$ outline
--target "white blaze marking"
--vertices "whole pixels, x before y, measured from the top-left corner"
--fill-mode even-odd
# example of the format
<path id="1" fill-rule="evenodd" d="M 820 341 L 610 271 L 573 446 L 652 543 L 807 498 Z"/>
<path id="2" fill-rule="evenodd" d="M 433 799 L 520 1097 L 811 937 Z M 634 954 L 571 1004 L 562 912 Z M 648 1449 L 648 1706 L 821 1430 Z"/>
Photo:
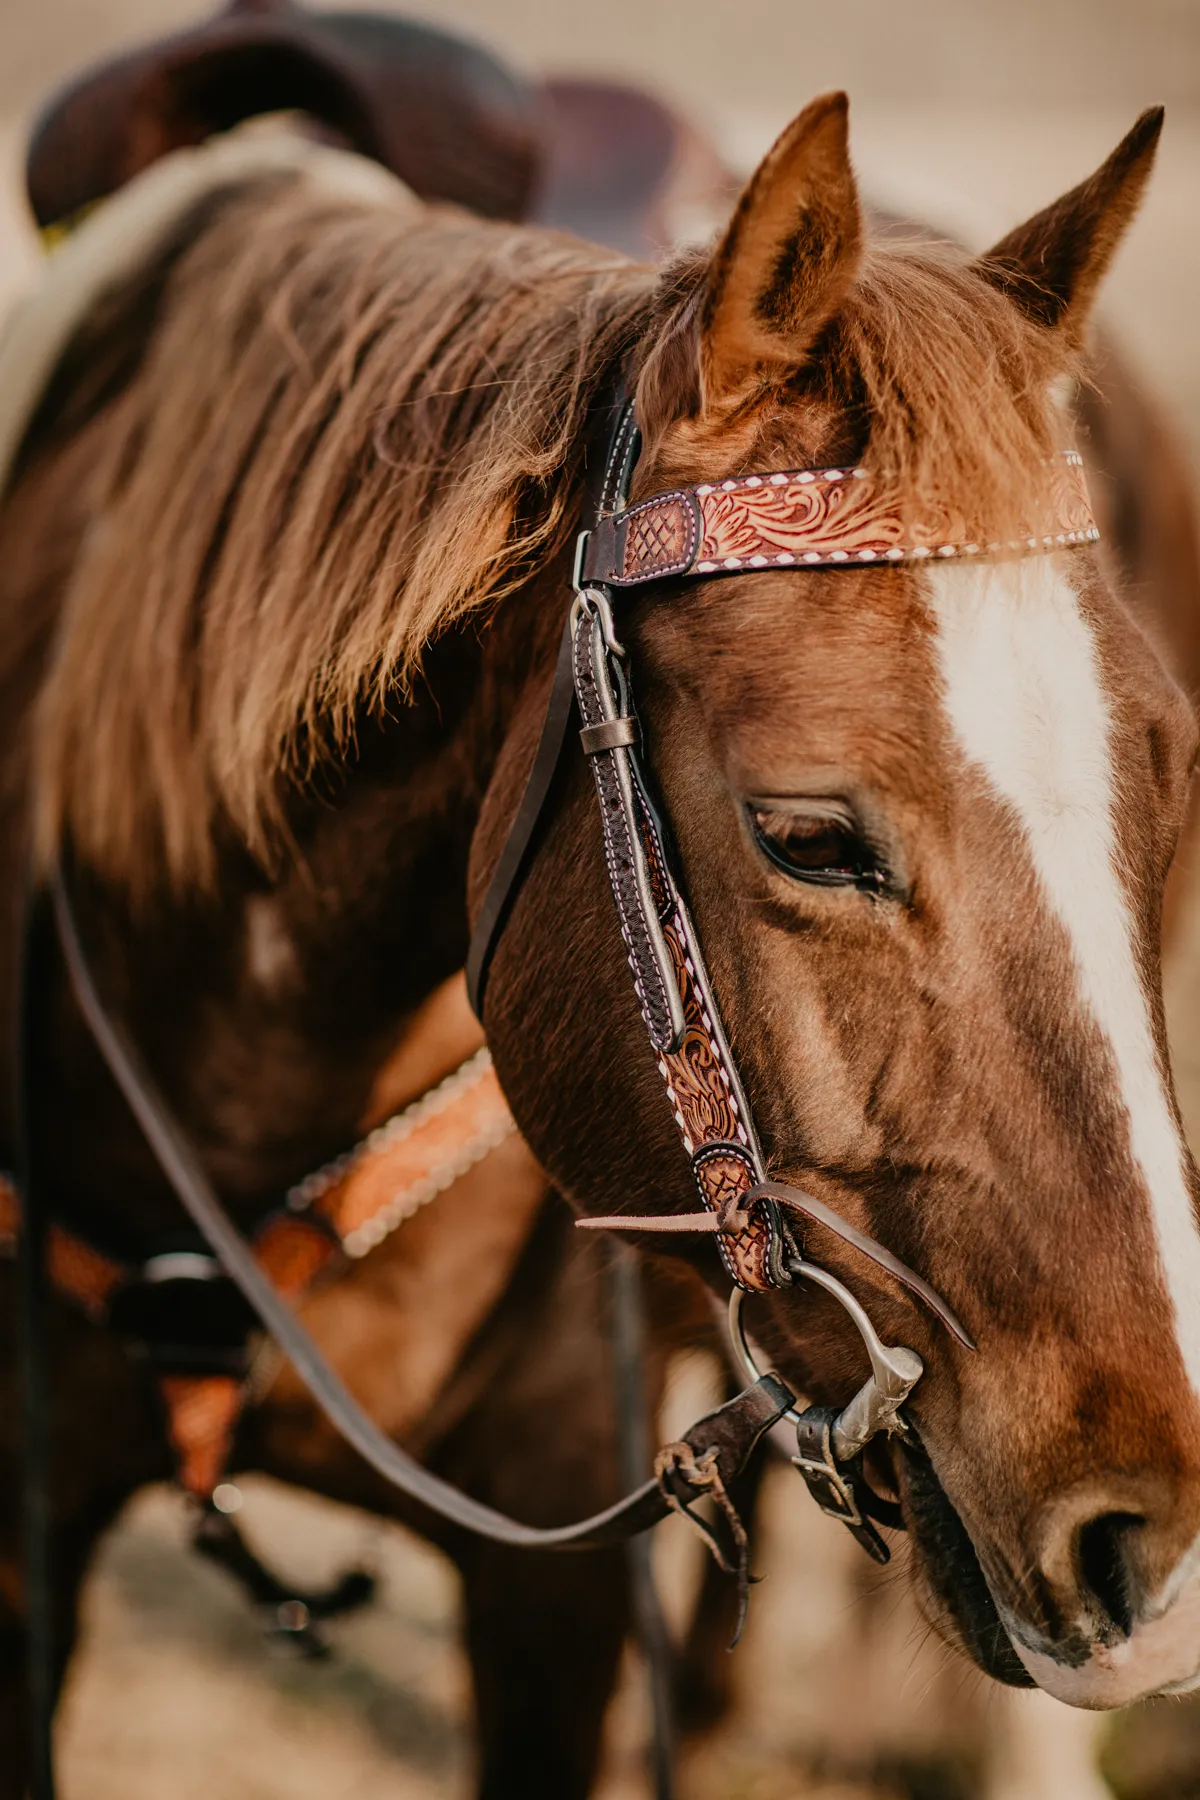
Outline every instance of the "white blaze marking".
<path id="1" fill-rule="evenodd" d="M 939 628 L 937 640 L 949 719 L 962 746 L 1021 822 L 1042 888 L 1072 945 L 1082 998 L 1109 1043 L 1128 1120 L 1132 1156 L 1145 1179 L 1182 1358 L 1193 1388 L 1200 1392 L 1200 1241 L 1183 1172 L 1181 1144 L 1165 1090 L 1134 952 L 1133 923 L 1119 876 L 1113 810 L 1115 782 L 1110 753 L 1110 719 L 1095 642 L 1058 556 L 1039 556 L 1027 562 L 1004 565 L 946 565 L 928 570 L 928 591 Z"/>

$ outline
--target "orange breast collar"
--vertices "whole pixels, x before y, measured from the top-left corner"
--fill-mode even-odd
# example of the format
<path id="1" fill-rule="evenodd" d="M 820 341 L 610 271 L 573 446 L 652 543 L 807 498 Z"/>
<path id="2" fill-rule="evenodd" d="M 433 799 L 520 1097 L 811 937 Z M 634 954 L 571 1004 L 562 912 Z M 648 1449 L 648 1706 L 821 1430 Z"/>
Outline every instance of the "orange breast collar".
<path id="1" fill-rule="evenodd" d="M 300 1181 L 260 1226 L 253 1239 L 255 1257 L 281 1295 L 295 1303 L 363 1257 L 490 1154 L 516 1130 L 480 1030 L 469 1013 L 461 975 L 439 989 L 424 1005 L 376 1083 L 367 1117 L 376 1117 L 379 1098 L 411 1087 L 420 1069 L 444 1067 L 446 1055 L 474 1039 L 468 1054 L 449 1073 L 373 1126 L 354 1149 Z M 158 1382 L 181 1487 L 206 1500 L 223 1475 L 246 1394 L 244 1374 L 159 1373 Z M 73 1232 L 54 1224 L 49 1232 L 48 1269 L 55 1288 L 94 1319 L 105 1320 L 115 1297 L 131 1283 L 175 1279 L 203 1260 L 207 1276 L 213 1272 L 210 1260 L 167 1254 L 134 1268 L 103 1254 Z M 14 1254 L 20 1227 L 20 1198 L 12 1179 L 0 1173 L 0 1253 Z"/>

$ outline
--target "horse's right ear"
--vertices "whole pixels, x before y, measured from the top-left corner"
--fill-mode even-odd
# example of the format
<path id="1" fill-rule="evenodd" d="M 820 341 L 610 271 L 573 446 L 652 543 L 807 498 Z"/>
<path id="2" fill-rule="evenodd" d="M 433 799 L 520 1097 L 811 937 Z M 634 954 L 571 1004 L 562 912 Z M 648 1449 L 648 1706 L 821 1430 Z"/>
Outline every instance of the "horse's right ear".
<path id="1" fill-rule="evenodd" d="M 701 319 L 700 370 L 703 411 L 711 412 L 742 398 L 755 386 L 799 364 L 823 327 L 843 301 L 857 273 L 863 248 L 861 211 L 848 151 L 848 100 L 840 91 L 815 99 L 781 135 L 746 187 L 711 265 Z"/>
<path id="2" fill-rule="evenodd" d="M 1005 237 L 975 265 L 983 276 L 1007 295 L 1033 322 L 1062 333 L 1067 342 L 1078 345 L 1098 286 L 1138 206 L 1151 171 L 1163 123 L 1163 107 L 1146 110 L 1118 146 L 1091 177 Z"/>
<path id="3" fill-rule="evenodd" d="M 94 68 L 49 103 L 35 126 L 27 159 L 27 186 L 34 215 L 43 226 L 66 218 L 107 195 L 174 148 L 196 144 L 255 115 L 292 110 L 306 113 L 342 141 L 391 169 L 424 197 L 453 201 L 490 217 L 521 217 L 528 204 L 541 161 L 541 114 L 538 96 L 485 51 L 434 28 L 372 13 L 309 13 L 287 0 L 235 0 L 229 11 L 193 29 Z"/>

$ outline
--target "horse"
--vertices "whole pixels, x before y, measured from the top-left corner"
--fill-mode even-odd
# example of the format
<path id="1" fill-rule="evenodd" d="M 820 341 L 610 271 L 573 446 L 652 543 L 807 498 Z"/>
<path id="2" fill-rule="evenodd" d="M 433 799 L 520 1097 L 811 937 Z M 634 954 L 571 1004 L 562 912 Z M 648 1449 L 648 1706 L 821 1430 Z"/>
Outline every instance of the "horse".
<path id="1" fill-rule="evenodd" d="M 549 233 L 270 179 L 225 194 L 75 343 L 27 440 L 5 512 L 6 867 L 67 854 L 97 968 L 240 1221 L 355 1136 L 388 1053 L 423 1002 L 455 973 L 528 768 L 553 661 L 592 417 L 618 369 L 633 383 L 643 444 L 632 498 L 784 468 L 863 464 L 886 471 L 916 514 L 936 504 L 1008 536 L 1043 480 L 1090 299 L 1148 172 L 1159 120 L 1144 119 L 1096 176 L 978 262 L 893 243 L 865 249 L 840 96 L 803 112 L 751 181 L 719 246 L 653 272 Z M 968 1351 L 819 1224 L 803 1240 L 927 1366 L 910 1408 L 915 1431 L 877 1471 L 897 1488 L 932 1609 L 985 1669 L 1100 1706 L 1189 1680 L 1188 1587 L 1161 1606 L 1194 1527 L 1190 1183 L 1166 1074 L 1157 981 L 1157 912 L 1194 754 L 1191 714 L 1085 546 L 1041 557 L 815 571 L 750 569 L 631 601 L 620 627 L 643 672 L 639 702 L 728 1029 L 770 1162 L 922 1269 L 970 1328 Z M 667 1214 L 694 1206 L 624 965 L 584 768 L 568 769 L 493 958 L 485 1011 L 488 1040 L 519 1126 L 557 1188 L 583 1213 Z M 480 1710 L 484 1792 L 528 1791 L 528 1745 L 538 1743 L 548 1793 L 585 1793 L 625 1620 L 612 1560 L 547 1563 L 460 1545 Z M 93 1232 L 144 1243 L 174 1229 L 172 1199 L 80 1026 L 59 967 L 44 1029 L 35 1118 L 56 1195 L 84 1195 Z M 612 1465 L 570 1403 L 586 1372 L 532 1355 L 537 1305 L 509 1320 L 524 1355 L 484 1388 L 462 1479 L 536 1518 L 611 1493 Z M 57 1323 L 62 1442 L 73 1447 L 58 1525 L 68 1575 L 125 1491 L 163 1466 L 145 1394 L 104 1335 L 65 1314 Z M 799 1389 L 832 1401 L 857 1386 L 858 1347 L 819 1293 L 756 1295 L 753 1335 Z M 526 1433 L 536 1400 L 555 1401 L 559 1481 L 487 1456 L 488 1431 Z M 265 1406 L 246 1441 L 250 1461 L 312 1481 L 293 1408 Z M 319 1484 L 389 1504 L 348 1455 Z M 728 1276 L 708 1239 L 680 1257 L 721 1292 Z"/>

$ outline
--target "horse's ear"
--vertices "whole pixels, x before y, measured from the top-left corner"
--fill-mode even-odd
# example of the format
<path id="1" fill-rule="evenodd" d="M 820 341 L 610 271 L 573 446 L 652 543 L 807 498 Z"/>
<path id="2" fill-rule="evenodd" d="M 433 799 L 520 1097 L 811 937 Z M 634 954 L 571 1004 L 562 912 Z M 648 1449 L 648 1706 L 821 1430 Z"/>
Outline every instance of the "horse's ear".
<path id="1" fill-rule="evenodd" d="M 846 94 L 832 93 L 815 99 L 781 135 L 745 189 L 710 267 L 701 325 L 701 382 L 705 410 L 743 394 L 749 383 L 768 379 L 801 361 L 821 329 L 841 304 L 858 271 L 862 240 L 861 213 L 848 151 Z"/>
<path id="2" fill-rule="evenodd" d="M 1163 122 L 1162 107 L 1147 110 L 1100 168 L 1088 179 L 1002 239 L 977 265 L 979 272 L 1008 295 L 1028 317 L 1044 327 L 1062 331 L 1070 343 L 1078 344 L 1097 288 L 1137 208 L 1151 170 Z"/>

